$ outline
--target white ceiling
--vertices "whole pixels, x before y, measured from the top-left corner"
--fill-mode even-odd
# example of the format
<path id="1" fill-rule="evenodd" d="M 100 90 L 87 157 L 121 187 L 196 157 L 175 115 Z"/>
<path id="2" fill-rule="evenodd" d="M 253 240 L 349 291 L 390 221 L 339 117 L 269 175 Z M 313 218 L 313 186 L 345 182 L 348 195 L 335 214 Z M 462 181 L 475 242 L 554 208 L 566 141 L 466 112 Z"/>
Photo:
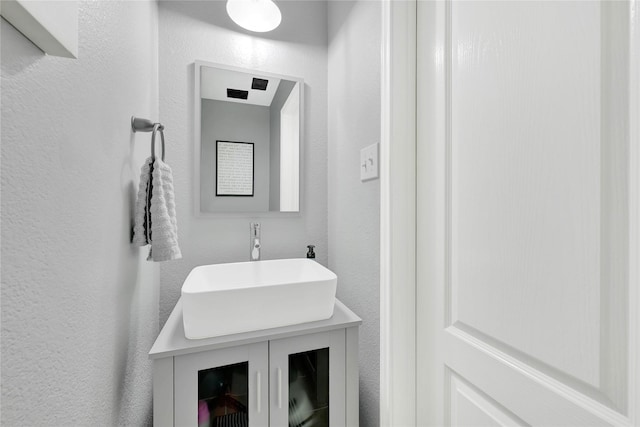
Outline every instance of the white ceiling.
<path id="1" fill-rule="evenodd" d="M 281 79 L 262 76 L 258 74 L 252 74 L 236 71 L 210 67 L 201 67 L 201 79 L 200 92 L 201 98 L 256 105 L 265 106 L 270 106 Z M 249 92 L 248 99 L 246 100 L 227 97 L 227 88 L 231 89 L 244 90 Z M 266 91 L 250 89 L 254 77 L 269 80 Z"/>

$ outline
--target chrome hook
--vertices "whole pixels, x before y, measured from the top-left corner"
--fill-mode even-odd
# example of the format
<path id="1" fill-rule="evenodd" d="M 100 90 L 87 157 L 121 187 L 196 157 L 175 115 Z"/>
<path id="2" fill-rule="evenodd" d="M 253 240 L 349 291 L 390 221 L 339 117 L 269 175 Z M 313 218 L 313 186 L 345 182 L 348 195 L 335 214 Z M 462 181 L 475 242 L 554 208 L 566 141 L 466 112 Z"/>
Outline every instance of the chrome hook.
<path id="1" fill-rule="evenodd" d="M 161 137 L 162 150 L 162 154 L 161 158 L 163 162 L 165 158 L 165 142 L 163 130 L 164 128 L 161 124 L 157 123 L 153 125 L 152 137 L 151 148 L 151 156 L 154 160 L 155 158 L 155 143 L 156 133 L 159 132 Z"/>

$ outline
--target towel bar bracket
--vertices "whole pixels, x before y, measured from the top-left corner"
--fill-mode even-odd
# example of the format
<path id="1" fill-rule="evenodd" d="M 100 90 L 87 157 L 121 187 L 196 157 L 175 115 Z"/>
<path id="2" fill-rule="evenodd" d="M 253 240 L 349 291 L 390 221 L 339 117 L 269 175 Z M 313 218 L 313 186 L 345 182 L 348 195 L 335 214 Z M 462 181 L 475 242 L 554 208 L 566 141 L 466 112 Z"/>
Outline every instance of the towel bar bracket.
<path id="1" fill-rule="evenodd" d="M 164 162 L 165 154 L 165 149 L 164 132 L 163 134 L 164 126 L 159 123 L 154 123 L 147 119 L 138 118 L 132 115 L 131 120 L 131 125 L 133 132 L 152 132 L 151 149 L 151 157 L 155 159 L 155 144 L 156 132 L 160 132 L 161 141 L 162 145 L 162 159 Z"/>
<path id="2" fill-rule="evenodd" d="M 131 120 L 131 125 L 133 132 L 152 132 L 155 124 L 158 124 L 159 126 L 158 130 L 164 130 L 164 126 L 159 123 L 154 123 L 148 119 L 138 118 L 132 115 Z"/>

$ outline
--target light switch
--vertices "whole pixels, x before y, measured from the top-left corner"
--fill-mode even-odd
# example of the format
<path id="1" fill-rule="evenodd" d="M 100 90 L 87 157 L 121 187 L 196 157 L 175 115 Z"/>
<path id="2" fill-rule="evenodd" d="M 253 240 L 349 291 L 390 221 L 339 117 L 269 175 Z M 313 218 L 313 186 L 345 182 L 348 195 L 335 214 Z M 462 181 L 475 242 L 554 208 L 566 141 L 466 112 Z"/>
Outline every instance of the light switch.
<path id="1" fill-rule="evenodd" d="M 366 181 L 378 178 L 379 174 L 378 169 L 379 171 L 378 150 L 379 145 L 380 144 L 376 143 L 362 149 L 361 148 L 360 159 L 360 175 L 361 181 Z"/>

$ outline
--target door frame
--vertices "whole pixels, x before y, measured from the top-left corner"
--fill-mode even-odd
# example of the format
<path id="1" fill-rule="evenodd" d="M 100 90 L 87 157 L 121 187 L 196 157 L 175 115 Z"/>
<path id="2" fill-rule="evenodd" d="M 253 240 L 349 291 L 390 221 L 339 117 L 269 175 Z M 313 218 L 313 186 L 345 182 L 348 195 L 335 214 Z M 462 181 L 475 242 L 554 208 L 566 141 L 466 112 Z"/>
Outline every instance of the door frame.
<path id="1" fill-rule="evenodd" d="M 416 363 L 418 351 L 421 357 L 436 357 L 433 349 L 416 339 L 417 322 L 430 322 L 433 317 L 417 319 L 416 300 L 437 291 L 434 286 L 418 291 L 416 279 L 417 235 L 416 210 L 418 201 L 416 195 L 417 182 L 416 163 L 417 154 L 416 117 L 417 87 L 416 77 L 417 57 L 417 0 L 400 1 L 383 0 L 382 9 L 381 120 L 380 173 L 380 421 L 382 426 L 417 426 L 417 410 L 422 414 L 437 410 L 436 396 L 425 396 L 426 400 L 417 404 L 417 374 L 424 375 Z M 640 197 L 631 197 L 629 207 L 630 255 L 629 279 L 632 284 L 629 291 L 630 343 L 632 351 L 629 363 L 630 383 L 630 419 L 633 424 L 640 424 Z M 630 85 L 629 89 L 629 194 L 640 194 L 640 0 L 629 0 L 630 15 L 629 66 Z M 431 7 L 437 7 L 437 2 L 423 2 Z M 432 335 L 430 343 L 437 346 L 436 338 Z M 421 359 L 421 369 L 430 362 Z"/>
<path id="2" fill-rule="evenodd" d="M 416 183 L 416 13 L 417 5 L 416 0 L 401 1 L 383 0 L 382 7 L 381 121 L 380 167 L 380 395 L 380 426 L 416 426 Z"/>
<path id="3" fill-rule="evenodd" d="M 631 418 L 637 425 L 640 421 L 640 262 L 637 261 L 640 257 L 640 202 L 639 197 L 633 197 L 633 203 L 630 207 L 630 258 L 638 262 L 630 262 L 629 280 L 637 285 L 630 288 L 630 308 L 631 326 L 630 331 L 632 348 L 636 350 L 631 361 L 631 367 L 630 372 L 634 381 L 632 385 Z M 630 174 L 629 191 L 634 194 L 640 194 L 640 15 L 640 1 L 632 0 L 630 6 L 633 11 L 632 17 L 633 21 L 629 23 L 631 32 L 630 47 L 630 52 L 635 54 L 630 57 L 629 65 L 630 87 L 629 108 L 630 124 L 629 128 L 630 150 Z"/>

